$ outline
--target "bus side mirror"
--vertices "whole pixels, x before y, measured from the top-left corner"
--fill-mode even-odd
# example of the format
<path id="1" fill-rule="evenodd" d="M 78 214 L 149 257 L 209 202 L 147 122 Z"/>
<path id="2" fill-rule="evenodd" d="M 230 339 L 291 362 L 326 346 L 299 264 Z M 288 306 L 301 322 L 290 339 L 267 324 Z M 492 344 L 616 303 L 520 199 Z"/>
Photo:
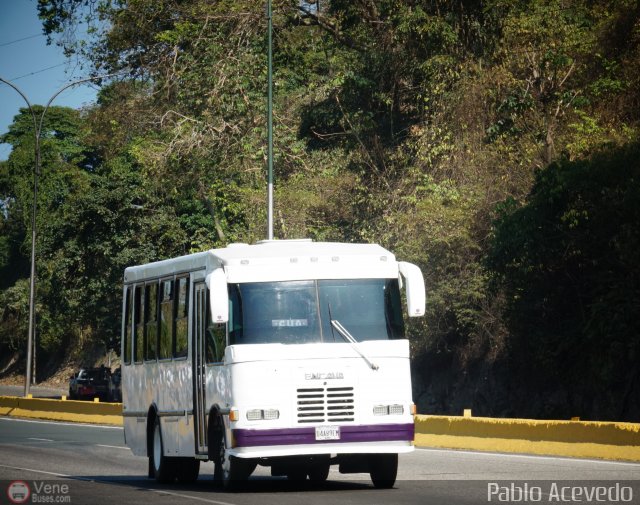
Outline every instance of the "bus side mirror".
<path id="1" fill-rule="evenodd" d="M 222 324 L 228 322 L 229 316 L 229 304 L 226 275 L 222 268 L 218 268 L 206 277 L 206 283 L 209 290 L 210 307 L 212 323 Z"/>
<path id="2" fill-rule="evenodd" d="M 407 262 L 399 262 L 399 271 L 403 278 L 406 289 L 406 294 L 409 317 L 417 317 L 425 315 L 426 296 L 424 280 L 421 270 L 415 265 Z"/>

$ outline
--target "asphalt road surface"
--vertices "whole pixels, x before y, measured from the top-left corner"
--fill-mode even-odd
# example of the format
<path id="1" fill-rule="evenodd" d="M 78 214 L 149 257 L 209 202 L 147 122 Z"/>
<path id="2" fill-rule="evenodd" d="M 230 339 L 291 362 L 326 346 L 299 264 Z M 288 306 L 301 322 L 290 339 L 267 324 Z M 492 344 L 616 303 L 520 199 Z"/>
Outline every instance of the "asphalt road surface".
<path id="1" fill-rule="evenodd" d="M 203 463 L 199 480 L 194 485 L 160 485 L 146 478 L 147 459 L 133 456 L 125 446 L 121 428 L 0 418 L 0 504 L 11 503 L 8 495 L 28 487 L 31 495 L 24 503 L 112 504 L 119 505 L 149 503 L 165 505 L 206 503 L 222 505 L 299 505 L 302 501 L 306 505 L 346 504 L 350 505 L 524 503 L 640 503 L 640 464 L 532 456 L 421 449 L 400 458 L 399 476 L 393 490 L 375 490 L 367 475 L 342 475 L 332 468 L 328 481 L 322 485 L 290 482 L 282 478 L 271 477 L 268 469 L 261 467 L 238 493 L 226 493 L 212 484 L 212 463 Z"/>
<path id="2" fill-rule="evenodd" d="M 61 395 L 68 395 L 68 384 L 63 387 L 31 386 L 30 392 L 34 398 L 60 399 Z M 24 385 L 0 385 L 0 396 L 15 396 L 22 397 L 24 393 Z"/>

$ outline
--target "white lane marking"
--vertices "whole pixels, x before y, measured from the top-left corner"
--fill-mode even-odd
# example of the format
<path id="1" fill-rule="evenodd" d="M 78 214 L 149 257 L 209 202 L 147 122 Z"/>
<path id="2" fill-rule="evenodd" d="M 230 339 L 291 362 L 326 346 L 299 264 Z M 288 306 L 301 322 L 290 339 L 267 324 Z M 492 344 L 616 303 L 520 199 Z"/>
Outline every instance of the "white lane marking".
<path id="1" fill-rule="evenodd" d="M 44 471 L 33 469 L 4 465 L 0 464 L 0 468 L 5 468 L 41 474 L 49 475 L 57 477 L 68 478 L 72 480 L 80 480 L 90 482 L 121 485 L 127 485 L 109 480 L 103 480 L 92 477 L 73 476 L 65 474 Z M 145 489 L 158 494 L 171 496 L 180 498 L 184 498 L 216 505 L 237 505 L 232 503 L 214 500 L 186 494 L 178 493 L 159 489 L 149 488 Z"/>
<path id="2" fill-rule="evenodd" d="M 129 448 L 124 446 L 117 446 L 101 444 L 95 444 L 99 447 L 111 448 L 116 449 L 129 450 Z"/>
<path id="3" fill-rule="evenodd" d="M 193 500 L 219 505 L 237 505 L 232 503 L 213 500 L 196 496 L 178 493 L 157 489 L 150 488 L 147 490 L 155 492 L 159 494 L 167 495 L 175 497 L 191 499 Z"/>
<path id="4" fill-rule="evenodd" d="M 119 426 L 102 425 L 96 424 L 78 423 L 60 422 L 52 421 L 32 420 L 15 418 L 7 417 L 0 417 L 0 421 L 15 422 L 31 423 L 42 424 L 48 424 L 65 426 L 82 427 L 97 428 L 110 429 L 123 430 L 123 427 Z"/>
<path id="5" fill-rule="evenodd" d="M 71 478 L 71 476 L 66 474 L 57 473 L 38 470 L 26 468 L 3 465 L 0 464 L 0 467 L 5 468 L 35 473 L 49 475 L 59 477 L 67 478 Z"/>
<path id="6" fill-rule="evenodd" d="M 42 438 L 28 437 L 27 440 L 39 441 L 48 442 L 54 442 L 54 440 L 50 439 Z"/>
<path id="7" fill-rule="evenodd" d="M 557 456 L 531 455 L 524 454 L 477 451 L 473 451 L 452 449 L 443 449 L 420 447 L 416 447 L 416 450 L 421 451 L 425 451 L 456 454 L 460 454 L 480 456 L 492 456 L 508 458 L 515 458 L 541 460 L 569 461 L 575 463 L 583 463 L 588 464 L 597 463 L 613 465 L 632 466 L 640 466 L 640 463 L 615 461 L 594 459 L 576 458 Z"/>

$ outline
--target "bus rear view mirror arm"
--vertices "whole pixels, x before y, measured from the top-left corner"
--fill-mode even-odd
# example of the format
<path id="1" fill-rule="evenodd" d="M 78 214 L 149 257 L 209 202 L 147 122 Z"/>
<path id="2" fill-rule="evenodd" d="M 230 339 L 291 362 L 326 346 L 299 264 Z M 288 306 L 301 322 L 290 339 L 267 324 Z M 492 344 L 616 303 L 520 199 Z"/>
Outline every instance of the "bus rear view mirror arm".
<path id="1" fill-rule="evenodd" d="M 409 317 L 419 317 L 425 314 L 426 297 L 424 279 L 421 271 L 416 265 L 406 262 L 399 262 L 398 265 L 400 274 L 404 280 L 404 284 L 406 289 L 406 293 L 408 312 Z"/>
<path id="2" fill-rule="evenodd" d="M 226 274 L 222 268 L 218 268 L 206 277 L 206 283 L 209 290 L 209 295 L 211 315 L 211 319 L 213 323 L 220 324 L 228 322 L 229 318 L 229 303 Z"/>

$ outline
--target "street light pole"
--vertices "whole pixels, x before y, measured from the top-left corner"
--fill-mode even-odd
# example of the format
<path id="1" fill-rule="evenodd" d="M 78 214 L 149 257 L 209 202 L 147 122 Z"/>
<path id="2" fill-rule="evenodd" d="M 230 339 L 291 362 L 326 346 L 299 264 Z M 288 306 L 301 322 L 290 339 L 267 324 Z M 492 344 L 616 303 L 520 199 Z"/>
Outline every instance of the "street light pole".
<path id="1" fill-rule="evenodd" d="M 267 116 L 267 121 L 268 151 L 267 155 L 268 173 L 268 211 L 267 215 L 268 225 L 268 240 L 273 240 L 273 147 L 273 92 L 272 57 L 272 4 L 271 0 L 267 0 L 268 39 L 268 83 Z"/>
<path id="2" fill-rule="evenodd" d="M 10 82 L 0 77 L 0 81 L 8 85 L 16 91 L 25 101 L 33 119 L 35 136 L 35 160 L 33 190 L 33 206 L 31 223 L 32 227 L 31 254 L 30 286 L 29 309 L 28 336 L 26 366 L 25 385 L 24 397 L 28 395 L 31 382 L 31 374 L 33 354 L 33 336 L 35 333 L 35 271 L 36 217 L 38 178 L 40 170 L 40 153 L 38 123 L 35 112 L 30 102 L 24 93 L 16 86 Z"/>
<path id="3" fill-rule="evenodd" d="M 273 162 L 273 48 L 272 37 L 273 27 L 272 0 L 267 0 L 266 10 L 267 20 L 267 41 L 268 79 L 267 102 L 267 183 L 268 187 L 267 192 L 267 228 L 267 240 L 274 240 L 274 219 L 273 215 L 274 209 L 274 185 Z M 306 8 L 298 7 L 304 12 L 309 13 L 308 6 L 315 6 L 315 13 L 319 13 L 319 5 L 318 0 L 300 0 L 300 6 L 304 3 Z"/>
<path id="4" fill-rule="evenodd" d="M 25 378 L 24 397 L 29 395 L 32 377 L 32 365 L 33 367 L 33 378 L 35 383 L 35 370 L 34 355 L 36 323 L 35 302 L 36 280 L 36 265 L 35 260 L 36 250 L 36 226 L 37 204 L 38 177 L 41 171 L 41 153 L 40 144 L 42 128 L 45 115 L 54 99 L 61 93 L 70 87 L 84 83 L 120 75 L 126 72 L 115 73 L 81 79 L 67 84 L 54 93 L 45 106 L 38 122 L 36 114 L 29 100 L 21 90 L 11 82 L 0 77 L 0 81 L 8 85 L 21 95 L 26 103 L 32 116 L 34 124 L 35 150 L 35 158 L 32 214 L 31 218 L 32 230 L 29 309 L 29 317 L 26 368 Z"/>

